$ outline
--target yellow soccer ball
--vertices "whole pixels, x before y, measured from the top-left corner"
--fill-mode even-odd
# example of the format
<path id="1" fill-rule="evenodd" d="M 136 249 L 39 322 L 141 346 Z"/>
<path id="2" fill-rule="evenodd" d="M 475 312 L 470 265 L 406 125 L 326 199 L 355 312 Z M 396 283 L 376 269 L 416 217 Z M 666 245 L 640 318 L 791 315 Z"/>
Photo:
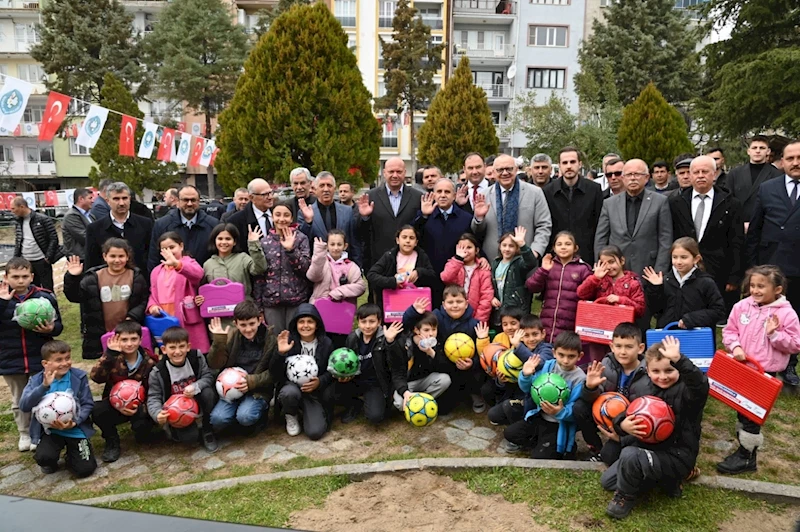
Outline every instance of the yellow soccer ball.
<path id="1" fill-rule="evenodd" d="M 448 359 L 455 363 L 457 360 L 471 358 L 475 352 L 475 343 L 466 333 L 454 333 L 448 337 L 444 345 L 444 352 Z"/>
<path id="2" fill-rule="evenodd" d="M 436 401 L 431 395 L 424 393 L 414 393 L 407 402 L 405 408 L 405 416 L 407 421 L 413 425 L 419 427 L 423 427 L 429 425 L 435 421 L 438 415 L 438 406 Z"/>
<path id="3" fill-rule="evenodd" d="M 498 374 L 502 374 L 508 382 L 517 382 L 524 363 L 517 357 L 512 348 L 502 352 L 498 358 L 497 369 Z"/>

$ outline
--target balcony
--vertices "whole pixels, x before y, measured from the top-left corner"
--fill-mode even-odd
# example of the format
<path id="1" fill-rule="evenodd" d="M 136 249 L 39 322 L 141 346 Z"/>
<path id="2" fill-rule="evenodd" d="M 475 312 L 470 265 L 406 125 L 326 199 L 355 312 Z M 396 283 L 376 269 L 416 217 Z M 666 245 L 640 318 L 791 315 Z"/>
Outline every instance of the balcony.
<path id="1" fill-rule="evenodd" d="M 433 30 L 443 30 L 443 19 L 438 17 L 422 17 L 423 23 L 428 26 Z"/>
<path id="2" fill-rule="evenodd" d="M 495 124 L 496 134 L 500 142 L 510 142 L 511 136 L 510 131 L 508 131 L 507 124 L 502 123 L 500 124 Z"/>
<path id="3" fill-rule="evenodd" d="M 461 23 L 472 24 L 476 23 L 483 24 L 510 25 L 515 19 L 518 12 L 517 2 L 514 0 L 454 0 L 453 11 L 454 23 Z"/>
<path id="4" fill-rule="evenodd" d="M 511 44 L 503 45 L 495 45 L 493 48 L 491 44 L 479 45 L 472 47 L 465 47 L 462 45 L 456 45 L 456 49 L 457 57 L 465 55 L 469 57 L 471 65 L 496 66 L 505 66 L 509 65 L 513 62 L 515 55 L 515 45 Z"/>
<path id="5" fill-rule="evenodd" d="M 340 22 L 343 27 L 356 27 L 356 16 L 348 16 L 338 15 L 334 17 Z"/>
<path id="6" fill-rule="evenodd" d="M 489 102 L 509 102 L 512 98 L 512 87 L 507 84 L 477 84 L 486 92 Z"/>
<path id="7" fill-rule="evenodd" d="M 41 6 L 40 2 L 33 1 L 13 0 L 5 0 L 0 7 L 1 16 L 10 16 L 12 11 L 23 14 L 26 12 L 30 13 L 32 16 L 36 16 Z"/>
<path id="8" fill-rule="evenodd" d="M 122 0 L 121 3 L 128 11 L 133 11 L 149 13 L 159 13 L 167 4 L 173 0 Z"/>
<path id="9" fill-rule="evenodd" d="M 10 162 L 0 162 L 0 178 L 5 177 L 52 178 L 56 173 L 56 162 L 20 162 L 12 161 Z"/>

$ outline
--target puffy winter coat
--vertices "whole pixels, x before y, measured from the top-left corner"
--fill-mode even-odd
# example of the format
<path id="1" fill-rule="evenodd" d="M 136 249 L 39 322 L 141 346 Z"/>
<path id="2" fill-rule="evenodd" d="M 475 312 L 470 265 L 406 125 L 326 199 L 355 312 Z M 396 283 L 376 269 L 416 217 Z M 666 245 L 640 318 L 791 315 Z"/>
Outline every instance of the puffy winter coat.
<path id="1" fill-rule="evenodd" d="M 495 297 L 502 301 L 503 307 L 517 307 L 521 308 L 526 312 L 530 312 L 532 297 L 530 293 L 525 290 L 525 280 L 529 272 L 535 267 L 537 262 L 534 253 L 528 245 L 524 245 L 520 250 L 520 254 L 513 258 L 507 272 L 502 297 L 500 298 L 499 290 L 496 283 L 494 273 L 502 260 L 500 255 L 492 261 L 491 275 Z"/>
<path id="2" fill-rule="evenodd" d="M 10 300 L 0 299 L 0 374 L 4 375 L 21 374 L 33 374 L 42 370 L 41 359 L 41 348 L 48 341 L 61 334 L 63 327 L 57 302 L 53 293 L 48 290 L 31 285 L 27 293 L 21 296 L 14 293 Z M 27 299 L 44 298 L 50 301 L 56 311 L 56 318 L 53 331 L 48 334 L 42 334 L 32 331 L 23 329 L 12 319 L 17 306 Z"/>
<path id="3" fill-rule="evenodd" d="M 383 297 L 382 293 L 384 289 L 397 289 L 397 282 L 395 276 L 397 272 L 397 255 L 400 249 L 396 244 L 394 247 L 380 256 L 369 270 L 366 276 L 369 282 L 371 290 L 375 290 L 375 302 L 383 309 Z M 437 277 L 426 252 L 417 246 L 416 251 L 418 256 L 415 267 L 418 275 L 418 280 L 413 284 L 418 287 L 431 287 Z"/>
<path id="4" fill-rule="evenodd" d="M 295 231 L 295 242 L 293 248 L 287 251 L 281 244 L 280 236 L 274 230 L 270 230 L 261 241 L 267 263 L 267 268 L 263 277 L 254 280 L 253 296 L 259 307 L 264 308 L 276 307 L 280 305 L 289 306 L 295 306 L 308 301 L 311 291 L 311 283 L 305 278 L 311 262 L 309 243 L 305 235 L 293 227 Z"/>
<path id="5" fill-rule="evenodd" d="M 59 244 L 58 235 L 53 220 L 48 216 L 31 210 L 30 217 L 30 226 L 36 243 L 44 255 L 49 264 L 53 264 L 63 257 L 64 253 L 62 248 Z M 15 228 L 15 244 L 14 257 L 22 257 L 23 227 L 23 220 L 17 217 Z"/>
<path id="6" fill-rule="evenodd" d="M 347 299 L 356 304 L 356 299 L 366 291 L 366 283 L 363 279 L 359 265 L 347 259 L 338 263 L 329 257 L 327 253 L 327 243 L 315 240 L 313 254 L 310 267 L 306 273 L 307 279 L 315 284 L 309 301 L 312 305 L 317 299 L 329 298 L 335 301 Z M 340 285 L 339 281 L 342 274 L 348 279 L 346 284 Z"/>
<path id="7" fill-rule="evenodd" d="M 592 273 L 590 266 L 576 257 L 565 265 L 558 260 L 554 260 L 552 268 L 548 271 L 540 267 L 534 273 L 526 282 L 526 289 L 533 293 L 543 292 L 543 305 L 540 317 L 547 333 L 545 341 L 553 343 L 555 338 L 563 331 L 575 331 L 575 320 L 579 298 L 578 293 L 578 288 Z"/>
<path id="8" fill-rule="evenodd" d="M 687 329 L 702 327 L 714 328 L 717 322 L 725 318 L 725 305 L 716 283 L 710 275 L 698 269 L 693 272 L 681 287 L 672 269 L 663 275 L 663 282 L 660 286 L 648 283 L 645 293 L 648 307 L 653 314 L 660 314 L 657 321 L 657 327 L 662 328 L 672 322 L 682 320 Z"/>
<path id="9" fill-rule="evenodd" d="M 582 300 L 590 300 L 602 304 L 608 304 L 607 297 L 612 294 L 618 296 L 619 300 L 616 304 L 634 307 L 635 318 L 640 318 L 644 314 L 646 307 L 645 295 L 637 274 L 630 271 L 623 271 L 622 276 L 616 280 L 607 275 L 599 280 L 594 274 L 587 277 L 577 290 L 578 297 Z"/>
<path id="10" fill-rule="evenodd" d="M 488 322 L 492 309 L 491 302 L 494 295 L 494 289 L 492 283 L 492 275 L 490 271 L 481 269 L 476 267 L 472 275 L 467 296 L 469 304 L 474 310 L 474 317 L 480 322 Z M 460 257 L 455 256 L 448 260 L 440 277 L 445 284 L 453 284 L 464 287 L 465 282 L 466 272 L 463 261 Z"/>

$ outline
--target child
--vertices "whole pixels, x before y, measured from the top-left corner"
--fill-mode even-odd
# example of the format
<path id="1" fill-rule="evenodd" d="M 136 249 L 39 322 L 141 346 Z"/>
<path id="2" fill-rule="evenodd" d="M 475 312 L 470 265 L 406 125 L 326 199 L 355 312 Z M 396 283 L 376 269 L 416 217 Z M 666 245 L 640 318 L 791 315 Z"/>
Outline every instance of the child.
<path id="1" fill-rule="evenodd" d="M 579 297 L 577 291 L 582 282 L 591 275 L 591 268 L 577 256 L 578 248 L 574 235 L 567 231 L 561 231 L 556 236 L 554 243 L 554 251 L 558 260 L 554 261 L 551 254 L 546 254 L 543 258 L 541 266 L 526 282 L 526 288 L 533 293 L 543 292 L 543 305 L 540 317 L 547 331 L 547 338 L 550 343 L 563 331 L 575 331 L 575 321 Z"/>
<path id="2" fill-rule="evenodd" d="M 641 329 L 634 324 L 625 322 L 618 325 L 612 333 L 611 353 L 607 354 L 602 362 L 594 361 L 588 366 L 586 381 L 581 395 L 573 408 L 573 414 L 578 428 L 591 453 L 590 461 L 601 461 L 608 465 L 613 464 L 619 457 L 620 449 L 618 436 L 595 423 L 592 413 L 593 402 L 604 392 L 617 392 L 629 398 L 631 387 L 638 382 L 646 379 L 646 370 L 640 358 L 646 347 L 642 342 Z M 601 441 L 598 430 L 609 439 L 605 445 Z"/>
<path id="3" fill-rule="evenodd" d="M 249 228 L 248 239 L 248 253 L 235 252 L 240 236 L 236 224 L 218 224 L 213 230 L 209 239 L 209 247 L 210 257 L 203 265 L 205 283 L 209 283 L 218 278 L 224 278 L 244 285 L 246 298 L 252 298 L 252 287 L 251 276 L 257 276 L 263 274 L 267 267 L 266 260 L 260 242 L 263 237 L 259 224 Z M 231 319 L 223 320 L 223 325 L 230 325 Z"/>
<path id="4" fill-rule="evenodd" d="M 392 398 L 391 375 L 387 358 L 387 345 L 393 343 L 403 328 L 401 322 L 394 322 L 389 326 L 381 327 L 383 316 L 381 309 L 376 304 L 367 303 L 358 308 L 356 315 L 358 326 L 347 338 L 346 346 L 358 355 L 361 365 L 360 374 L 350 379 L 335 379 L 326 391 L 329 404 L 340 403 L 347 407 L 341 419 L 344 424 L 352 422 L 360 415 L 362 407 L 368 421 L 375 426 L 385 419 L 387 403 Z"/>
<path id="5" fill-rule="evenodd" d="M 649 379 L 636 386 L 636 390 L 631 390 L 631 400 L 644 395 L 653 395 L 662 399 L 671 407 L 676 418 L 675 427 L 670 438 L 658 444 L 647 444 L 635 437 L 645 434 L 643 424 L 634 417 L 628 417 L 624 412 L 614 419 L 614 431 L 619 435 L 622 449 L 619 459 L 601 475 L 601 484 L 605 490 L 615 490 L 614 496 L 607 506 L 606 513 L 612 517 L 619 519 L 627 517 L 644 490 L 653 486 L 659 486 L 671 497 L 680 497 L 682 493 L 682 482 L 696 473 L 695 465 L 700 445 L 702 414 L 708 395 L 709 386 L 707 378 L 691 360 L 680 354 L 680 345 L 677 339 L 667 336 L 664 340 L 649 347 L 644 356 Z"/>
<path id="6" fill-rule="evenodd" d="M 521 321 L 527 313 L 518 307 L 512 306 L 502 306 L 499 310 L 501 332 L 497 333 L 491 340 L 491 343 L 501 344 L 507 348 L 511 348 L 511 339 L 521 326 Z M 490 341 L 488 334 L 485 336 L 478 335 L 476 339 L 476 346 L 479 354 L 484 351 L 485 347 L 489 345 Z"/>
<path id="7" fill-rule="evenodd" d="M 205 354 L 211 349 L 204 321 L 201 316 L 195 300 L 200 283 L 204 275 L 203 269 L 193 258 L 183 255 L 184 247 L 181 237 L 175 232 L 168 232 L 161 235 L 157 241 L 163 259 L 161 264 L 153 269 L 150 276 L 150 296 L 148 302 L 148 313 L 153 316 L 158 316 L 164 313 L 177 317 L 181 327 L 188 332 L 191 345 Z"/>
<path id="8" fill-rule="evenodd" d="M 68 270 L 64 277 L 64 292 L 69 302 L 80 303 L 82 335 L 82 358 L 87 359 L 99 359 L 103 352 L 101 337 L 106 333 L 114 330 L 119 323 L 126 320 L 143 322 L 149 290 L 147 279 L 133 263 L 134 254 L 130 245 L 126 240 L 118 238 L 110 238 L 102 245 L 102 257 L 106 264 L 92 268 L 85 272 L 79 256 L 69 257 Z"/>
<path id="9" fill-rule="evenodd" d="M 538 355 L 532 355 L 525 363 L 519 378 L 519 387 L 526 396 L 525 405 L 526 412 L 523 419 L 508 426 L 504 432 L 505 439 L 525 449 L 532 449 L 531 457 L 535 459 L 557 459 L 574 455 L 576 427 L 572 411 L 575 402 L 581 393 L 586 374 L 576 365 L 582 355 L 580 338 L 575 332 L 563 332 L 556 339 L 554 346 L 554 359 L 544 363 L 541 369 L 537 370 L 542 360 Z M 540 375 L 553 372 L 563 377 L 571 390 L 569 400 L 553 404 L 543 401 L 538 408 L 529 397 L 533 381 Z"/>
<path id="10" fill-rule="evenodd" d="M 518 226 L 513 234 L 508 232 L 501 237 L 499 245 L 499 255 L 494 261 L 492 267 L 492 275 L 494 294 L 492 305 L 495 310 L 507 306 L 520 308 L 524 312 L 529 312 L 531 307 L 531 294 L 525 290 L 525 280 L 529 271 L 536 266 L 536 259 L 531 249 L 525 243 L 526 227 Z M 492 313 L 492 324 L 495 326 L 499 325 L 499 315 L 496 311 Z"/>
<path id="11" fill-rule="evenodd" d="M 445 284 L 454 284 L 463 287 L 468 296 L 468 302 L 473 309 L 475 318 L 480 322 L 489 322 L 492 307 L 491 303 L 494 292 L 492 284 L 491 272 L 478 268 L 477 259 L 481 249 L 475 236 L 469 233 L 464 233 L 460 238 L 456 247 L 456 255 L 447 262 L 440 277 Z"/>
<path id="12" fill-rule="evenodd" d="M 383 310 L 383 289 L 397 289 L 413 287 L 431 287 L 436 275 L 425 251 L 418 247 L 418 237 L 412 225 L 403 225 L 397 233 L 396 238 L 396 246 L 385 253 L 370 269 L 366 276 L 371 290 L 375 292 L 375 301 Z"/>
<path id="13" fill-rule="evenodd" d="M 180 327 L 169 327 L 162 335 L 162 349 L 164 356 L 151 371 L 148 379 L 147 406 L 148 412 L 153 420 L 163 427 L 173 441 L 186 443 L 198 440 L 198 431 L 196 423 L 184 428 L 175 428 L 167 425 L 167 413 L 163 408 L 164 403 L 173 395 L 179 394 L 196 399 L 202 414 L 202 427 L 199 438 L 207 452 L 214 453 L 219 449 L 210 422 L 210 414 L 213 410 L 217 399 L 214 378 L 207 364 L 206 359 L 199 350 L 191 348 L 188 331 Z"/>
<path id="14" fill-rule="evenodd" d="M 10 390 L 13 416 L 19 433 L 18 450 L 24 452 L 36 449 L 30 435 L 31 415 L 20 410 L 20 400 L 30 375 L 42 370 L 41 354 L 42 346 L 62 332 L 63 326 L 57 302 L 53 294 L 48 290 L 32 285 L 33 275 L 32 266 L 28 260 L 17 256 L 8 261 L 5 268 L 5 278 L 0 284 L 0 373 Z M 23 329 L 12 319 L 17 306 L 28 299 L 46 298 L 53 306 L 56 311 L 56 320 L 51 324 L 43 325 L 32 331 Z"/>
<path id="15" fill-rule="evenodd" d="M 105 447 L 101 457 L 104 462 L 114 462 L 119 459 L 121 453 L 119 436 L 116 426 L 130 421 L 136 443 L 144 443 L 149 440 L 151 428 L 155 425 L 147 412 L 146 404 L 142 403 L 138 408 L 119 411 L 112 407 L 109 401 L 109 395 L 114 384 L 127 379 L 138 381 L 147 389 L 150 372 L 159 360 L 155 355 L 141 347 L 142 327 L 136 322 L 128 320 L 122 322 L 115 328 L 113 337 L 108 340 L 106 351 L 90 371 L 90 379 L 96 383 L 105 384 L 101 400 L 95 402 L 92 416 L 94 424 L 101 429 L 105 443 Z"/>
<path id="16" fill-rule="evenodd" d="M 634 311 L 634 320 L 641 318 L 645 312 L 645 296 L 638 276 L 633 272 L 624 270 L 625 259 L 619 247 L 614 245 L 609 245 L 601 250 L 598 256 L 598 261 L 594 268 L 594 274 L 586 278 L 577 290 L 578 297 L 582 300 L 592 300 L 599 304 L 622 305 L 633 307 Z M 589 343 L 589 356 L 592 361 L 599 361 L 605 356 L 607 349 L 604 344 Z"/>
<path id="17" fill-rule="evenodd" d="M 278 356 L 273 357 L 270 370 L 276 382 L 278 391 L 277 400 L 280 404 L 285 415 L 287 433 L 291 436 L 296 436 L 302 431 L 298 417 L 302 411 L 302 430 L 310 440 L 318 440 L 329 430 L 332 405 L 326 402 L 325 389 L 332 383 L 332 376 L 327 370 L 328 360 L 332 351 L 332 341 L 326 336 L 324 325 L 317 309 L 312 304 L 304 303 L 299 306 L 297 314 L 289 324 L 289 330 L 282 331 L 277 338 Z M 290 358 L 301 354 L 308 354 L 315 358 L 318 368 L 318 375 L 302 386 L 289 382 L 285 372 Z"/>
<path id="18" fill-rule="evenodd" d="M 97 467 L 90 439 L 95 432 L 90 419 L 94 404 L 86 373 L 79 368 L 72 368 L 71 347 L 65 342 L 56 340 L 45 343 L 41 348 L 41 357 L 43 370 L 33 376 L 25 387 L 20 402 L 20 409 L 24 412 L 30 413 L 40 402 L 46 394 L 58 391 L 67 392 L 71 390 L 78 405 L 76 418 L 66 423 L 54 421 L 49 429 L 44 429 L 34 417 L 31 422 L 31 435 L 37 446 L 34 458 L 44 474 L 56 473 L 61 452 L 66 447 L 66 468 L 80 478 L 89 477 Z"/>
<path id="19" fill-rule="evenodd" d="M 656 273 L 652 267 L 645 267 L 643 277 L 648 283 L 645 292 L 647 305 L 653 314 L 659 314 L 656 327 L 661 328 L 672 322 L 677 322 L 680 329 L 690 329 L 700 327 L 709 327 L 714 329 L 717 323 L 725 318 L 725 305 L 718 288 L 712 277 L 703 271 L 700 264 L 701 258 L 697 242 L 688 236 L 676 239 L 671 248 L 672 270 L 665 274 L 661 272 Z"/>
<path id="20" fill-rule="evenodd" d="M 744 286 L 749 289 L 749 296 L 735 305 L 723 330 L 723 342 L 726 348 L 731 351 L 737 360 L 743 361 L 748 357 L 760 363 L 764 370 L 773 374 L 784 370 L 790 355 L 800 351 L 800 324 L 796 313 L 784 295 L 787 288 L 787 279 L 777 266 L 764 265 L 752 268 L 747 272 Z M 717 465 L 717 471 L 726 474 L 735 474 L 757 470 L 757 449 L 764 443 L 760 425 L 737 413 L 739 449 Z"/>

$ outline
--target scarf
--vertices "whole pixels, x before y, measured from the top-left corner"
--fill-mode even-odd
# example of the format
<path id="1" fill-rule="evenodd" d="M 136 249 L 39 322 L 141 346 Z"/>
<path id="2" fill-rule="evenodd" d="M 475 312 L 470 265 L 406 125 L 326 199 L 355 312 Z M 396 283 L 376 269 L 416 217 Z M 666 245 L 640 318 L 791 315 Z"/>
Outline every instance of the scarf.
<path id="1" fill-rule="evenodd" d="M 502 195 L 503 188 L 497 183 L 495 187 L 496 199 L 496 208 L 498 224 L 498 243 L 505 233 L 513 233 L 517 225 L 518 221 L 519 185 L 519 179 L 517 178 L 507 196 L 505 204 L 503 204 Z"/>

